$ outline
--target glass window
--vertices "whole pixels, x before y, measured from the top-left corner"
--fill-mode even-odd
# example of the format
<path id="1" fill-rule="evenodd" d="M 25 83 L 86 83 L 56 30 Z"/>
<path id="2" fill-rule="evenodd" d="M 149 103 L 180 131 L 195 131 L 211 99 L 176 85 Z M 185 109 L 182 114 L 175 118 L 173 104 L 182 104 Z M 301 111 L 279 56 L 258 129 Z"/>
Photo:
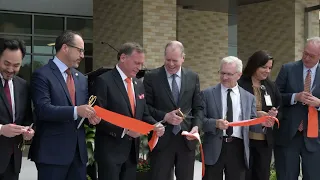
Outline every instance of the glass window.
<path id="1" fill-rule="evenodd" d="M 91 41 L 90 43 L 86 43 L 84 44 L 85 54 L 83 55 L 88 56 L 93 56 L 93 45 Z"/>
<path id="2" fill-rule="evenodd" d="M 55 38 L 38 37 L 35 37 L 34 40 L 34 53 L 38 53 L 51 54 L 55 54 L 56 52 L 53 44 L 52 46 L 52 43 L 55 43 Z"/>
<path id="3" fill-rule="evenodd" d="M 29 36 L 18 36 L 4 35 L 0 35 L 0 38 L 13 39 L 19 39 L 24 41 L 25 42 L 26 50 L 27 53 L 31 53 L 31 37 Z"/>
<path id="4" fill-rule="evenodd" d="M 25 34 L 31 34 L 32 20 L 31 15 L 19 14 L 1 13 L 0 14 L 0 32 L 16 33 Z"/>
<path id="5" fill-rule="evenodd" d="M 22 63 L 22 65 L 18 74 L 18 76 L 24 79 L 29 82 L 30 82 L 31 70 L 31 55 L 26 55 L 23 60 Z"/>
<path id="6" fill-rule="evenodd" d="M 59 35 L 63 32 L 64 28 L 64 18 L 62 17 L 41 16 L 34 16 L 34 32 L 35 34 L 48 35 Z"/>
<path id="7" fill-rule="evenodd" d="M 67 18 L 67 28 L 68 30 L 72 30 L 78 32 L 82 35 L 84 39 L 92 39 L 93 37 L 93 23 L 92 19 L 73 18 Z"/>
<path id="8" fill-rule="evenodd" d="M 93 64 L 92 57 L 85 57 L 80 63 L 79 67 L 77 69 L 84 74 L 85 74 L 92 71 L 92 66 Z"/>
<path id="9" fill-rule="evenodd" d="M 47 64 L 50 59 L 53 59 L 53 56 L 35 56 L 34 54 L 32 64 L 32 69 L 33 71 L 46 64 Z"/>

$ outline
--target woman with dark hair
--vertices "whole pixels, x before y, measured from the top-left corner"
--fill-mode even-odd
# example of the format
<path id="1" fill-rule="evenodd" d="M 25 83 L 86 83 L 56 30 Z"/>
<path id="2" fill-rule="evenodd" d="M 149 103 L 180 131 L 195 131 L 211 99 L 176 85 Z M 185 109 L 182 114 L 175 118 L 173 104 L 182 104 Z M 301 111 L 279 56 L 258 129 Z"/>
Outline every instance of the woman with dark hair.
<path id="1" fill-rule="evenodd" d="M 239 79 L 238 84 L 243 88 L 254 95 L 256 98 L 257 117 L 268 116 L 278 116 L 278 110 L 280 106 L 281 100 L 281 95 L 274 82 L 272 82 L 269 78 L 270 73 L 273 65 L 273 58 L 265 51 L 257 51 L 250 57 L 244 70 L 241 78 Z M 250 128 L 249 136 L 250 140 L 250 168 L 246 175 L 246 180 L 269 180 L 270 172 L 270 166 L 272 154 L 273 144 L 273 128 L 259 127 L 261 128 Z"/>

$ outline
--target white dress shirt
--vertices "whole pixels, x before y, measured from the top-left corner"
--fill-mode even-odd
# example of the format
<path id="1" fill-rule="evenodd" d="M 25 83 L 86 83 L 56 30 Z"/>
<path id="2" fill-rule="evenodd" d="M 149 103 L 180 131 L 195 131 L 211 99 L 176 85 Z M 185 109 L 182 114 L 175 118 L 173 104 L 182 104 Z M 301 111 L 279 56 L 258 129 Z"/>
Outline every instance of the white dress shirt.
<path id="1" fill-rule="evenodd" d="M 241 105 L 240 94 L 239 89 L 237 84 L 235 87 L 231 88 L 232 90 L 230 93 L 231 99 L 232 99 L 233 117 L 233 122 L 241 121 Z M 224 87 L 221 83 L 221 90 L 222 108 L 223 106 L 222 111 L 223 119 L 226 119 L 227 107 L 227 98 L 228 88 Z M 241 138 L 242 140 L 242 136 L 241 127 L 233 127 L 233 132 L 232 136 L 234 137 Z M 223 133 L 225 137 L 226 135 L 226 131 L 224 129 Z"/>
<path id="2" fill-rule="evenodd" d="M 12 107 L 13 122 L 15 122 L 15 107 L 14 92 L 14 88 L 12 79 L 10 79 L 9 81 L 8 79 L 8 84 L 10 92 Z M 0 72 L 0 77 L 2 81 L 2 85 L 4 86 L 5 82 L 5 80 L 4 80 L 2 75 Z"/>

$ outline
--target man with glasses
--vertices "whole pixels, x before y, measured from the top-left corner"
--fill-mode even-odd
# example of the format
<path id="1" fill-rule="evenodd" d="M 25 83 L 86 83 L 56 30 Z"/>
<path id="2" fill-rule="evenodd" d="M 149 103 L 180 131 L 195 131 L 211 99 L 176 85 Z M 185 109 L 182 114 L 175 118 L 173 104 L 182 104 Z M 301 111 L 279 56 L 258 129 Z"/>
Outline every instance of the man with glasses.
<path id="1" fill-rule="evenodd" d="M 249 139 L 248 135 L 249 131 L 249 127 L 229 127 L 228 123 L 233 122 L 251 119 L 256 117 L 256 106 L 255 97 L 250 93 L 238 86 L 237 82 L 242 74 L 242 61 L 236 57 L 230 56 L 222 59 L 219 72 L 220 76 L 220 83 L 216 85 L 203 90 L 202 95 L 204 103 L 204 113 L 203 128 L 204 134 L 203 145 L 205 164 L 206 166 L 204 180 L 223 180 L 223 172 L 225 175 L 225 180 L 244 180 L 246 169 L 249 168 Z M 251 127 L 262 132 L 262 126 L 270 127 L 273 124 L 268 121 L 256 126 Z"/>
<path id="2" fill-rule="evenodd" d="M 56 39 L 55 48 L 57 53 L 53 60 L 49 60 L 48 64 L 38 69 L 33 73 L 31 82 L 32 94 L 32 99 L 34 104 L 36 117 L 36 133 L 30 149 L 30 157 L 36 164 L 38 172 L 38 180 L 86 180 L 87 147 L 85 141 L 85 131 L 83 125 L 77 130 L 77 127 L 81 118 L 88 118 L 89 122 L 94 125 L 99 123 L 101 119 L 97 117 L 93 108 L 88 105 L 87 78 L 80 72 L 76 70 L 84 56 L 84 42 L 81 36 L 75 32 L 65 31 Z"/>
<path id="3" fill-rule="evenodd" d="M 300 172 L 300 163 L 302 160 L 302 165 L 303 179 L 310 180 L 318 180 L 320 175 L 319 169 L 320 163 L 320 137 L 317 135 L 311 137 L 306 134 L 312 127 L 307 126 L 314 123 L 316 133 L 319 129 L 320 91 L 320 72 L 319 68 L 320 50 L 320 37 L 315 37 L 307 40 L 301 60 L 284 64 L 281 69 L 276 80 L 276 83 L 282 96 L 283 114 L 282 119 L 280 119 L 280 128 L 276 131 L 275 144 L 275 155 L 277 175 L 277 180 L 289 180 L 298 179 Z M 317 117 L 312 123 L 310 116 L 308 118 L 308 108 L 310 107 L 315 108 Z"/>

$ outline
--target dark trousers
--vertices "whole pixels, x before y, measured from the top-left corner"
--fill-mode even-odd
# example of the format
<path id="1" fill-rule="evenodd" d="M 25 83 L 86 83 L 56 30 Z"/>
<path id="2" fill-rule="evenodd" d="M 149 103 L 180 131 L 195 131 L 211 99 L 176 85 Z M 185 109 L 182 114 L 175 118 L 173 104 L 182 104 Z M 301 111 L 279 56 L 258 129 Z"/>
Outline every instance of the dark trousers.
<path id="1" fill-rule="evenodd" d="M 14 163 L 14 156 L 12 153 L 10 161 L 4 173 L 2 174 L 0 174 L 0 180 L 18 180 L 19 178 L 19 173 L 17 173 L 15 172 Z"/>
<path id="2" fill-rule="evenodd" d="M 217 162 L 213 165 L 206 165 L 205 168 L 205 175 L 202 180 L 223 180 L 223 172 L 225 175 L 225 180 L 244 180 L 245 178 L 246 167 L 244 159 L 244 149 L 243 140 L 236 138 L 234 138 L 232 142 L 223 142 L 222 146 L 221 153 Z"/>
<path id="3" fill-rule="evenodd" d="M 171 141 L 167 147 L 160 151 L 153 151 L 150 155 L 151 163 L 151 167 L 150 180 L 168 180 L 173 179 L 173 169 L 175 166 L 175 174 L 177 180 L 193 180 L 194 176 L 194 170 L 195 152 L 193 149 L 192 151 L 186 146 L 184 137 L 178 133 Z"/>
<path id="4" fill-rule="evenodd" d="M 135 151 L 134 143 L 132 142 L 131 150 L 127 160 L 123 163 L 116 163 L 112 160 L 110 160 L 114 158 L 104 157 L 105 159 L 97 161 L 98 165 L 98 179 L 101 180 L 136 180 L 136 169 L 137 165 Z"/>
<path id="5" fill-rule="evenodd" d="M 71 164 L 67 165 L 54 165 L 50 164 L 36 163 L 36 165 L 38 172 L 38 180 L 76 180 L 74 179 L 81 180 L 86 180 L 86 164 L 83 164 L 81 160 L 78 148 L 76 150 L 75 156 Z"/>
<path id="6" fill-rule="evenodd" d="M 269 180 L 270 178 L 270 166 L 272 155 L 272 146 L 268 146 L 267 141 L 265 140 L 250 140 L 250 168 L 246 173 L 246 180 Z"/>
<path id="7" fill-rule="evenodd" d="M 275 155 L 275 163 L 277 175 L 277 180 L 297 180 L 300 173 L 300 157 L 302 161 L 302 168 L 303 180 L 319 180 L 320 174 L 319 168 L 320 164 L 320 151 L 314 152 L 310 152 L 306 149 L 304 141 L 304 137 L 302 133 L 298 132 L 294 137 L 289 145 L 285 147 L 276 146 L 274 151 Z"/>

